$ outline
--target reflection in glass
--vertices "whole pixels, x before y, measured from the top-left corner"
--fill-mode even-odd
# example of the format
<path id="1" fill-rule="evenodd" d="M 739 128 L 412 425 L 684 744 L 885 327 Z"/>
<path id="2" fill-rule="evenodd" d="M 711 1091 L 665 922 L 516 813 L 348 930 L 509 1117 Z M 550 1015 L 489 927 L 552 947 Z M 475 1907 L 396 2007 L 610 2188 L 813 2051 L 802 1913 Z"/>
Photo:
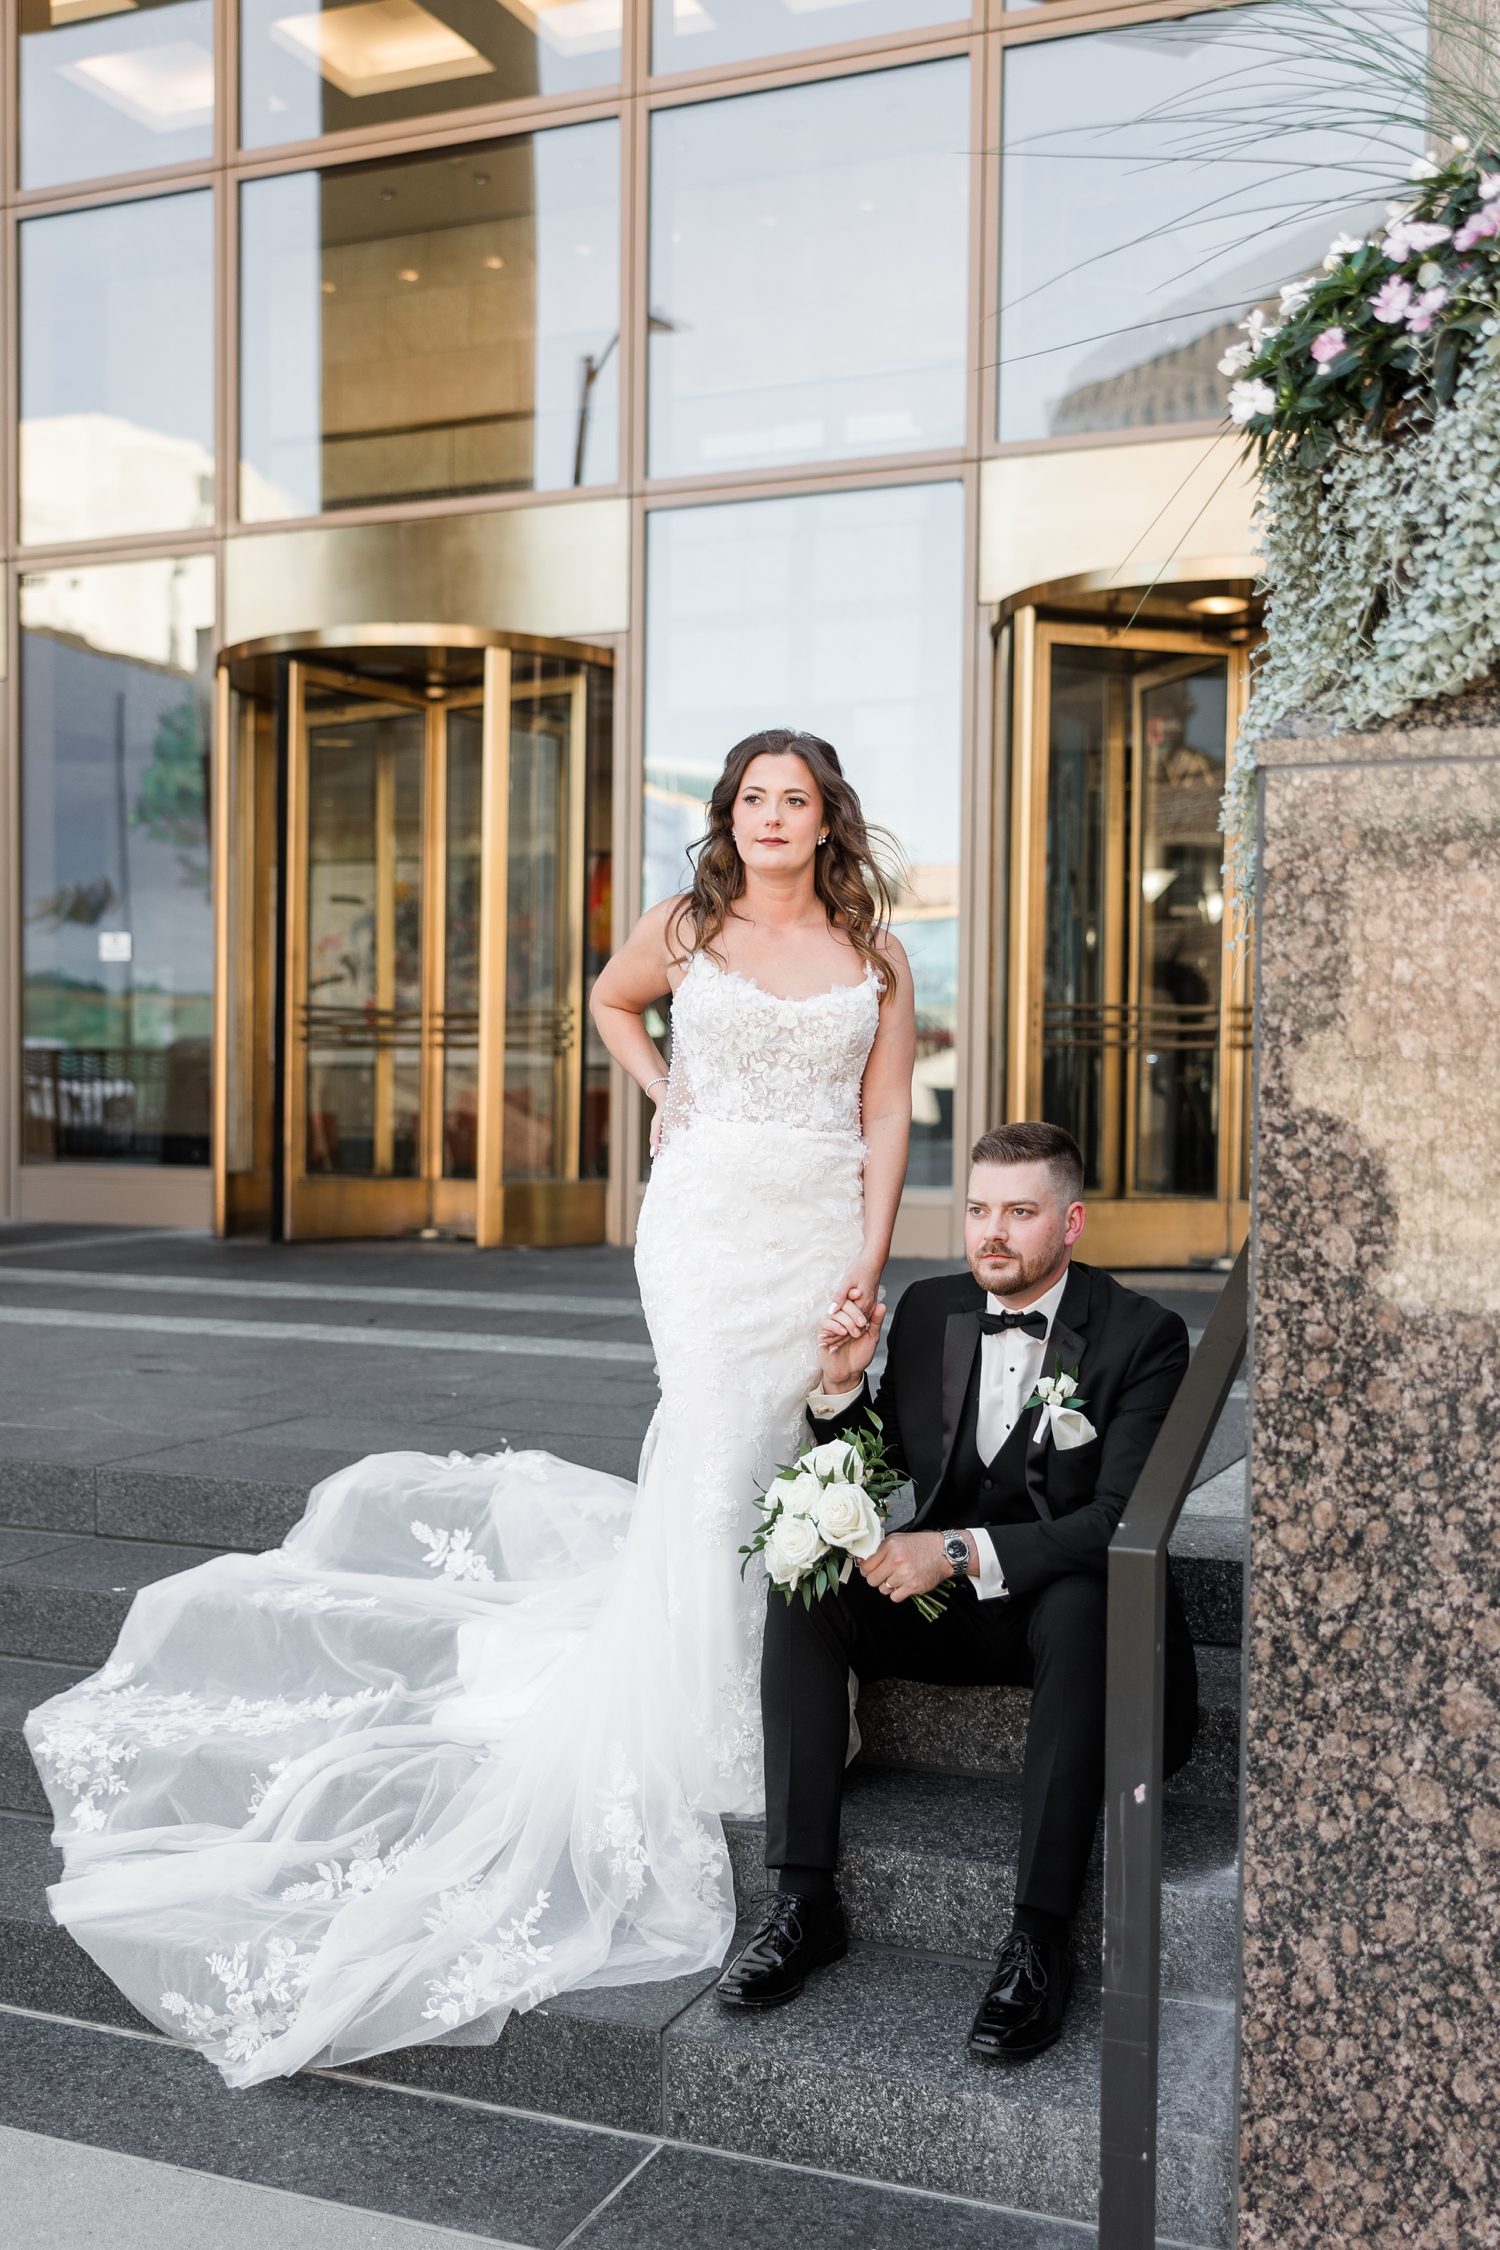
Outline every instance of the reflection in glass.
<path id="1" fill-rule="evenodd" d="M 960 445 L 965 430 L 969 156 L 968 61 L 954 59 L 658 111 L 652 119 L 650 410 L 650 469 L 654 475 L 694 475 L 771 463 L 839 459 Z"/>
<path id="2" fill-rule="evenodd" d="M 999 436 L 1013 440 L 1224 419 L 1227 381 L 1216 369 L 1251 306 L 1276 298 L 1279 285 L 1317 267 L 1338 227 L 1373 228 L 1411 149 L 1381 144 L 1364 125 L 1339 130 L 1321 121 L 1348 104 L 1317 90 L 1313 65 L 1291 60 L 1292 40 L 1307 34 L 1294 8 L 1283 16 L 1273 4 L 1133 26 L 1006 50 L 1004 69 Z M 1280 105 L 1277 132 L 1246 126 L 1246 107 L 1268 114 Z"/>
<path id="3" fill-rule="evenodd" d="M 510 736 L 507 907 L 504 1171 L 508 1179 L 546 1178 L 567 1171 L 569 1065 L 576 1060 L 582 1029 L 572 1006 L 569 819 L 575 748 L 582 751 L 582 676 L 544 678 L 538 660 L 517 656 L 514 663 Z"/>
<path id="4" fill-rule="evenodd" d="M 618 464 L 618 124 L 608 120 L 444 153 L 253 181 L 242 188 L 241 515 L 256 522 L 378 502 L 613 482 Z"/>
<path id="5" fill-rule="evenodd" d="M 723 63 L 808 49 L 967 20 L 971 11 L 959 0 L 653 0 L 652 69 L 657 74 L 708 69 Z"/>
<path id="6" fill-rule="evenodd" d="M 241 142 L 247 148 L 260 148 L 467 108 L 615 84 L 620 77 L 622 0 L 395 0 L 351 0 L 349 5 L 319 6 L 303 0 L 241 0 Z"/>
<path id="7" fill-rule="evenodd" d="M 20 517 L 23 542 L 49 543 L 210 524 L 214 517 L 212 193 L 201 191 L 26 220 L 20 227 Z"/>
<path id="8" fill-rule="evenodd" d="M 894 832 L 909 862 L 895 925 L 912 961 L 919 1027 L 909 1186 L 946 1188 L 952 1177 L 957 1005 L 963 522 L 963 487 L 948 483 L 651 512 L 647 540 L 645 905 L 669 896 L 689 880 L 688 847 L 702 832 L 705 801 L 730 746 L 757 728 L 794 723 L 833 742 L 871 820 Z"/>
<path id="9" fill-rule="evenodd" d="M 1225 775 L 1228 673 L 1222 659 L 1162 661 L 1137 683 L 1136 738 L 1140 744 L 1138 995 L 1144 1033 L 1137 1088 L 1134 1182 L 1138 1192 L 1211 1196 L 1218 1190 L 1219 1027 L 1223 953 L 1222 839 L 1217 826 Z"/>
<path id="10" fill-rule="evenodd" d="M 1212 1197 L 1218 1194 L 1224 905 L 1218 811 L 1224 780 L 1228 719 L 1228 670 L 1224 657 L 1145 649 L 1054 645 L 1051 656 L 1042 1027 L 1043 1114 L 1073 1132 L 1084 1152 L 1088 1187 L 1112 1198 L 1127 1193 Z"/>
<path id="11" fill-rule="evenodd" d="M 212 559 L 198 556 L 41 574 L 21 579 L 24 1160 L 206 1165 L 209 1160 L 209 1064 L 212 1017 L 212 939 L 207 794 L 214 628 Z"/>
<path id="12" fill-rule="evenodd" d="M 476 1177 L 478 1104 L 478 1049 L 480 989 L 481 842 L 483 722 L 480 708 L 453 708 L 447 713 L 444 1001 L 443 1005 L 443 1175 L 467 1180 Z"/>
<path id="13" fill-rule="evenodd" d="M 375 716 L 357 706 L 308 717 L 307 1115 L 306 1171 L 310 1173 L 414 1177 L 420 1170 L 422 809 L 424 713 L 396 708 Z"/>
<path id="14" fill-rule="evenodd" d="M 33 188 L 210 158 L 213 147 L 214 69 L 212 0 L 70 0 L 68 0 L 19 0 L 20 185 Z"/>

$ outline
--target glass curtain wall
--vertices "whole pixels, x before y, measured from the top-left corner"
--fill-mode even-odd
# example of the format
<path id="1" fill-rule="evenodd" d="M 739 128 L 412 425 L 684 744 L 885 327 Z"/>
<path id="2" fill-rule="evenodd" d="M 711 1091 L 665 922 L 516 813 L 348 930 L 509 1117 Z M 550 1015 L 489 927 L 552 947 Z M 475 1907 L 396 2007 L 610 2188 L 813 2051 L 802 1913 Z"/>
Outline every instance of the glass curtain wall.
<path id="1" fill-rule="evenodd" d="M 759 728 L 788 723 L 832 742 L 869 818 L 889 833 L 900 895 L 895 927 L 910 957 L 916 990 L 918 1039 L 909 1186 L 940 1188 L 952 1183 L 958 978 L 964 506 L 962 485 L 942 483 L 652 512 L 647 523 L 645 904 L 670 896 L 690 881 L 689 847 L 700 834 L 708 792 L 732 744 Z"/>
<path id="2" fill-rule="evenodd" d="M 19 175 L 22 188 L 35 189 L 211 158 L 215 109 L 213 0 L 20 0 L 18 17 L 20 98 Z"/>
<path id="3" fill-rule="evenodd" d="M 208 784 L 214 609 L 213 559 L 200 555 L 35 574 L 21 583 L 23 1160 L 207 1165 L 209 1158 L 209 1070 L 212 994 Z"/>
<path id="4" fill-rule="evenodd" d="M 241 515 L 255 523 L 349 507 L 613 482 L 618 474 L 619 126 L 608 120 L 426 156 L 255 179 L 241 190 Z"/>

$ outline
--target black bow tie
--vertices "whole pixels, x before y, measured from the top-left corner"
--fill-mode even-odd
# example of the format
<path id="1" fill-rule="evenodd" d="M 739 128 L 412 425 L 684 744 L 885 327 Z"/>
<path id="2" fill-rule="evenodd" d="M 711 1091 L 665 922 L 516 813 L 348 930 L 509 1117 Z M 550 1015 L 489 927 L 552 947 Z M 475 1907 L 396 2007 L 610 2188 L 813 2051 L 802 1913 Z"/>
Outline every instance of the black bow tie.
<path id="1" fill-rule="evenodd" d="M 1048 1319 L 1039 1309 L 1020 1312 L 1005 1311 L 999 1314 L 984 1312 L 979 1315 L 981 1335 L 995 1335 L 1010 1330 L 1018 1329 L 1031 1336 L 1044 1340 L 1048 1332 Z"/>

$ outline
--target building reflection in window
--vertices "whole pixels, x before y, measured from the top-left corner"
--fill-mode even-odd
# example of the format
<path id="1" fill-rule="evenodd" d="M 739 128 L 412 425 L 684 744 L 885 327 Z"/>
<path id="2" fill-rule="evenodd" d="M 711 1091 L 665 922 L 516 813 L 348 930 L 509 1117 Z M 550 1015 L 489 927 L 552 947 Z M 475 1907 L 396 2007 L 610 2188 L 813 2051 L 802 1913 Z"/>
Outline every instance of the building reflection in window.
<path id="1" fill-rule="evenodd" d="M 322 6 L 307 0 L 241 0 L 241 140 L 246 148 L 261 148 L 478 106 L 612 85 L 620 78 L 622 0 L 395 0 L 351 0 L 348 5 Z"/>
<path id="2" fill-rule="evenodd" d="M 208 1164 L 212 954 L 207 806 L 214 583 L 212 559 L 198 556 L 41 573 L 21 581 L 22 674 L 24 1160 Z"/>
<path id="3" fill-rule="evenodd" d="M 1410 151 L 1382 143 L 1358 120 L 1342 131 L 1318 119 L 1338 114 L 1339 100 L 1317 95 L 1312 64 L 1291 57 L 1299 16 L 1286 12 L 1286 57 L 1278 60 L 1279 10 L 1273 5 L 1144 24 L 1009 49 L 1004 62 L 999 435 L 1007 441 L 1223 420 L 1227 381 L 1216 368 L 1253 304 L 1276 300 L 1280 285 L 1318 267 L 1337 228 L 1373 229 Z M 1282 109 L 1275 134 L 1246 121 L 1267 111 L 1275 90 Z"/>
<path id="4" fill-rule="evenodd" d="M 652 512 L 647 523 L 645 904 L 670 895 L 689 881 L 688 846 L 702 833 L 705 798 L 730 746 L 765 726 L 801 726 L 832 742 L 871 819 L 894 833 L 909 863 L 895 926 L 912 962 L 919 1019 L 909 1186 L 948 1188 L 952 1177 L 957 998 L 962 636 L 963 493 L 956 482 Z"/>
<path id="5" fill-rule="evenodd" d="M 657 74 L 702 70 L 745 59 L 775 55 L 969 20 L 961 0 L 653 0 L 652 67 Z"/>
<path id="6" fill-rule="evenodd" d="M 70 0 L 19 0 L 20 182 L 27 189 L 211 158 L 213 148 L 214 48 L 212 0 L 124 0 Z"/>
<path id="7" fill-rule="evenodd" d="M 1224 914 L 1218 810 L 1224 784 L 1229 708 L 1226 658 L 1151 648 L 1062 645 L 1051 654 L 1042 1036 L 1042 1112 L 1074 1133 L 1085 1155 L 1086 1186 L 1112 1199 L 1123 1194 L 1211 1197 L 1219 1192 Z"/>
<path id="8" fill-rule="evenodd" d="M 701 475 L 770 464 L 900 453 L 963 443 L 967 381 L 969 70 L 964 58 L 657 111 L 652 120 L 650 466 L 653 475 Z"/>
<path id="9" fill-rule="evenodd" d="M 51 543 L 212 524 L 214 516 L 213 217 L 211 192 L 199 191 L 26 220 L 20 234 L 20 524 L 24 543 Z"/>
<path id="10" fill-rule="evenodd" d="M 242 188 L 241 516 L 256 522 L 380 502 L 612 482 L 617 475 L 619 328 L 618 125 L 609 120 L 439 154 L 258 180 Z"/>

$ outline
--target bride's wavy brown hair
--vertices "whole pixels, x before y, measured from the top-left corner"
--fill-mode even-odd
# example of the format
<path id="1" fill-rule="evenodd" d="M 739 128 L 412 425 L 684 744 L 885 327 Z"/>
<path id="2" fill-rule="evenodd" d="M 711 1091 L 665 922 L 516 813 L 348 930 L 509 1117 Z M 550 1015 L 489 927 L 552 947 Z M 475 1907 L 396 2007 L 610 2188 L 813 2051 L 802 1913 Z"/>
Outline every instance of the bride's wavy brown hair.
<path id="1" fill-rule="evenodd" d="M 672 941 L 690 953 L 705 949 L 718 960 L 715 942 L 745 888 L 745 869 L 733 835 L 733 809 L 748 766 L 760 755 L 794 755 L 805 764 L 821 799 L 828 839 L 815 854 L 814 883 L 831 925 L 848 938 L 861 959 L 880 981 L 883 1002 L 895 986 L 892 962 L 879 948 L 897 902 L 896 882 L 876 856 L 876 844 L 895 869 L 904 864 L 896 839 L 866 822 L 857 794 L 844 775 L 838 755 L 829 743 L 808 733 L 781 728 L 764 730 L 743 739 L 731 749 L 709 799 L 707 832 L 692 848 L 695 881 L 672 922 Z"/>

